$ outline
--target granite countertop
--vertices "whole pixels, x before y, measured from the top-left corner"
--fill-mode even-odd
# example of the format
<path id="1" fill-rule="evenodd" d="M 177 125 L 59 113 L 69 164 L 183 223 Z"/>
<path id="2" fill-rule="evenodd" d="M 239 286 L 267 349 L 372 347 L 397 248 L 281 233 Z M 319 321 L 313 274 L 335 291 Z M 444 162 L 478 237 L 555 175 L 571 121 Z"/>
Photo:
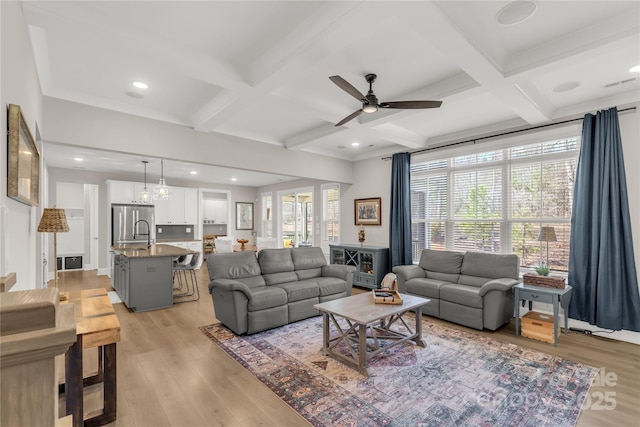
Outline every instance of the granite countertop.
<path id="1" fill-rule="evenodd" d="M 178 256 L 199 253 L 194 251 L 167 244 L 154 244 L 148 249 L 146 245 L 130 244 L 124 244 L 122 245 L 114 245 L 112 248 L 121 255 L 130 258 L 138 258 Z"/>

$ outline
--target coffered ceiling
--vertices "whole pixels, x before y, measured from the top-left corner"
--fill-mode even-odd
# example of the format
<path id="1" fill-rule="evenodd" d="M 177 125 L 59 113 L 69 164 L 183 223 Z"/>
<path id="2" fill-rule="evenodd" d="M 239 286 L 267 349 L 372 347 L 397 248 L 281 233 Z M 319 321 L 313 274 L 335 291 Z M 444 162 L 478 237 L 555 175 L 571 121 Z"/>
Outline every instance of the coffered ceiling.
<path id="1" fill-rule="evenodd" d="M 640 75 L 629 70 L 640 63 L 640 1 L 546 1 L 511 1 L 230 1 L 25 1 L 23 5 L 44 95 L 187 126 L 201 132 L 232 135 L 282 147 L 351 160 L 356 160 L 426 147 L 444 141 L 508 127 L 543 124 L 562 117 L 640 101 Z M 442 100 L 442 108 L 419 110 L 384 110 L 362 115 L 341 127 L 333 126 L 362 105 L 328 79 L 338 74 L 364 94 L 368 89 L 364 74 L 377 73 L 374 90 L 380 101 Z M 519 19 L 521 11 L 534 13 L 519 23 L 500 23 Z M 148 83 L 148 90 L 132 87 L 134 80 Z"/>

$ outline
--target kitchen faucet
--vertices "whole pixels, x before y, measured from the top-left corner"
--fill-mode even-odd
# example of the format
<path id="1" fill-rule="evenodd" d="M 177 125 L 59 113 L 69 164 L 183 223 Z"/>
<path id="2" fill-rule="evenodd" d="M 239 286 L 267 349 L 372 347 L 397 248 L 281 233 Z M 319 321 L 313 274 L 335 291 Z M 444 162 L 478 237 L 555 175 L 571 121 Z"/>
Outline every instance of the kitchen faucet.
<path id="1" fill-rule="evenodd" d="M 149 224 L 146 220 L 142 219 L 144 220 L 139 220 L 135 222 L 134 227 L 134 234 L 133 238 L 136 239 L 136 236 L 142 236 L 146 235 L 147 237 L 147 248 L 149 249 L 151 245 L 150 234 L 150 226 Z M 147 233 L 136 233 L 135 230 L 137 230 L 137 224 L 141 222 L 144 222 L 147 226 Z"/>

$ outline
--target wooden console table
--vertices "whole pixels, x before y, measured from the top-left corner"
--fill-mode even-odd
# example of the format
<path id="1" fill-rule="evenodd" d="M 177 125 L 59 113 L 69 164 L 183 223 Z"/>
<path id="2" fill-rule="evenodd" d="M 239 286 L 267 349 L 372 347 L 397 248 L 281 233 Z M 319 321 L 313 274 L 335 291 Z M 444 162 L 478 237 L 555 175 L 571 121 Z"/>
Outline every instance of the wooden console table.
<path id="1" fill-rule="evenodd" d="M 71 292 L 68 302 L 75 304 L 75 310 L 77 329 L 77 340 L 67 351 L 65 355 L 65 382 L 64 386 L 67 414 L 73 415 L 73 427 L 90 426 L 99 426 L 112 422 L 116 419 L 117 400 L 116 377 L 116 343 L 120 341 L 120 325 L 112 305 L 105 289 L 91 289 L 78 292 Z M 84 420 L 84 386 L 96 384 L 103 382 L 103 398 L 104 404 L 102 414 Z M 98 374 L 87 378 L 83 378 L 83 349 L 98 347 Z"/>

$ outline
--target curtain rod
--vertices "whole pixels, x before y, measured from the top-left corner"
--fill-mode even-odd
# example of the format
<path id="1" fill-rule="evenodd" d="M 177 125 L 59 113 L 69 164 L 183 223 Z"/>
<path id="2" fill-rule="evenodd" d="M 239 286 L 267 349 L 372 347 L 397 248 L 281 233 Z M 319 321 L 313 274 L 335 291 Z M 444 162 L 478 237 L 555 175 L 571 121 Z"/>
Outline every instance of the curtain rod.
<path id="1" fill-rule="evenodd" d="M 438 146 L 425 148 L 409 152 L 409 154 L 416 154 L 438 149 L 450 147 L 473 142 L 474 144 L 478 141 L 488 139 L 534 130 L 549 127 L 580 121 L 584 119 L 582 116 L 578 118 L 570 119 L 531 127 L 484 136 Z M 636 106 L 618 110 L 618 113 L 622 113 L 636 110 Z M 382 160 L 391 160 L 393 156 L 382 157 Z"/>

